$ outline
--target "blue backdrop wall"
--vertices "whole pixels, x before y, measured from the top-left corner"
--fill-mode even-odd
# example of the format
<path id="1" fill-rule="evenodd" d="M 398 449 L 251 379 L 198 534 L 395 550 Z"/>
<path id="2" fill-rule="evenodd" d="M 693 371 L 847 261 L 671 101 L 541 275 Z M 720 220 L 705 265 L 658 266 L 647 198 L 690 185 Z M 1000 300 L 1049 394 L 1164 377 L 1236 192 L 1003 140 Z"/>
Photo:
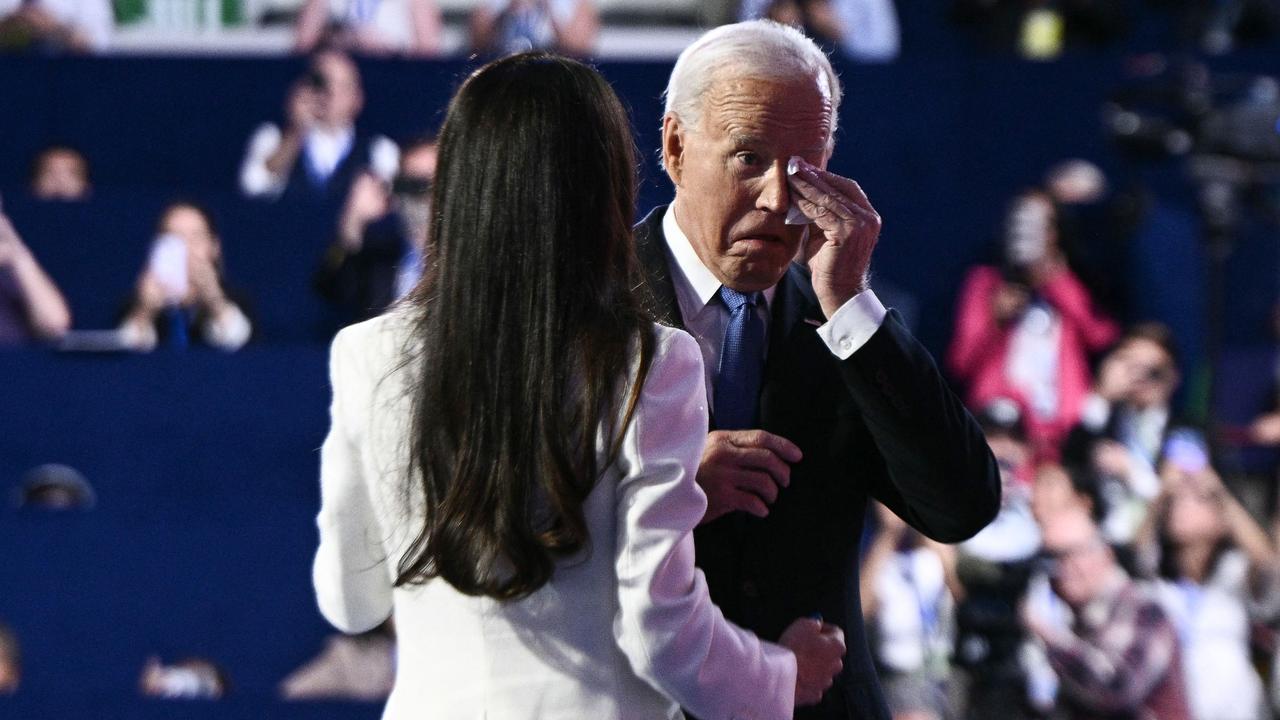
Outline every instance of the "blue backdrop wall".
<path id="1" fill-rule="evenodd" d="M 198 351 L 142 357 L 61 356 L 45 351 L 0 353 L 0 491 L 12 488 L 25 470 L 43 462 L 66 462 L 84 471 L 102 497 L 94 513 L 67 517 L 31 516 L 0 509 L 0 618 L 17 629 L 26 649 L 28 673 L 18 717 L 125 716 L 174 717 L 172 711 L 126 704 L 146 655 L 207 654 L 227 666 L 242 702 L 270 698 L 280 677 L 318 649 L 326 628 L 314 608 L 308 573 L 315 532 L 317 453 L 326 426 L 325 313 L 310 293 L 309 276 L 332 230 L 332 210 L 249 201 L 238 196 L 234 184 L 246 139 L 259 122 L 278 119 L 285 89 L 303 69 L 300 60 L 106 58 L 49 60 L 0 58 L 0 186 L 6 211 L 68 296 L 80 329 L 112 325 L 143 261 L 158 211 L 172 197 L 195 197 L 211 205 L 221 224 L 229 279 L 253 299 L 262 339 L 233 357 Z M 1155 317 L 1173 323 L 1188 355 L 1195 358 L 1203 328 L 1203 261 L 1194 211 L 1178 164 L 1136 169 L 1122 162 L 1099 132 L 1099 106 L 1124 74 L 1121 57 L 1089 56 L 1043 65 L 977 58 L 905 61 L 891 66 L 840 66 L 847 93 L 833 170 L 860 180 L 886 221 L 875 272 L 917 301 L 920 337 L 939 355 L 950 336 L 952 304 L 965 267 L 984 258 L 1008 197 L 1063 157 L 1082 156 L 1102 164 L 1118 187 L 1151 187 L 1149 210 L 1125 256 L 1129 264 L 1133 319 Z M 462 62 L 362 61 L 368 101 L 361 127 L 399 139 L 437 128 L 449 95 L 471 66 Z M 1229 266 L 1227 340 L 1251 348 L 1268 343 L 1267 322 L 1276 293 L 1277 245 L 1274 226 L 1252 222 Z M 654 161 L 667 64 L 609 63 L 601 67 L 633 112 L 636 140 L 646 159 L 637 214 L 669 199 L 670 190 Z M 46 203 L 30 199 L 24 189 L 29 162 L 41 146 L 72 143 L 89 157 L 97 190 L 87 204 Z M 1274 72 L 1274 57 L 1243 55 L 1223 67 Z M 338 706 L 315 710 L 343 716 L 377 716 L 368 709 Z"/>

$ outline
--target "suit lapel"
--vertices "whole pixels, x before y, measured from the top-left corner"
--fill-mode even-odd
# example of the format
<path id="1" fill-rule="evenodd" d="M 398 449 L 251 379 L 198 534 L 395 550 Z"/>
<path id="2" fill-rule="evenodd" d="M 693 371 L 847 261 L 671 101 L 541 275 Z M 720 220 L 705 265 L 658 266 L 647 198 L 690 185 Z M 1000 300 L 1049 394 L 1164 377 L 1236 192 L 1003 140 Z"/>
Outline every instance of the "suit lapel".
<path id="1" fill-rule="evenodd" d="M 780 281 L 775 292 L 771 312 L 769 350 L 769 359 L 783 357 L 799 324 L 815 327 L 827 322 L 813 293 L 805 269 L 801 266 L 793 263 Z M 771 375 L 768 367 L 776 363 L 767 362 L 765 376 L 767 382 Z"/>
<path id="2" fill-rule="evenodd" d="M 657 206 L 634 229 L 636 249 L 643 276 L 643 284 L 639 291 L 645 308 L 657 322 L 676 328 L 685 329 L 676 294 L 670 268 L 671 261 L 661 224 L 668 206 Z"/>

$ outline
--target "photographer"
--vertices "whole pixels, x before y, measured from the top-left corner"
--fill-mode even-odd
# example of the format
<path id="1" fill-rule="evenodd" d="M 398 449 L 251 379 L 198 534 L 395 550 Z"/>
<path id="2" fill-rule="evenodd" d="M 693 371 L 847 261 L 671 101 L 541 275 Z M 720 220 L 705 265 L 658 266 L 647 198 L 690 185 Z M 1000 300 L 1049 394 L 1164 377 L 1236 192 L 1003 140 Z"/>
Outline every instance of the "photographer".
<path id="1" fill-rule="evenodd" d="M 185 349 L 191 341 L 201 340 L 209 346 L 228 352 L 239 349 L 250 339 L 254 328 L 244 310 L 244 300 L 234 300 L 225 285 L 220 241 L 210 213 L 201 206 L 188 202 L 177 202 L 168 206 L 162 213 L 148 263 L 139 277 L 132 301 L 119 328 L 122 344 L 137 351 L 151 351 L 161 344 L 177 349 Z"/>
<path id="2" fill-rule="evenodd" d="M 1037 452 L 1055 457 L 1059 443 L 1078 419 L 1090 386 L 1089 354 L 1104 349 L 1118 334 L 1116 323 L 1096 310 L 1087 290 L 1068 266 L 1058 241 L 1057 210 L 1050 196 L 1036 189 L 1020 194 L 1009 207 L 1001 246 L 1002 266 L 986 265 L 971 269 L 962 286 L 957 307 L 956 332 L 948 353 L 948 366 L 955 377 L 968 385 L 967 402 L 970 407 L 984 407 L 1001 396 L 1014 399 L 1022 407 L 1029 440 Z"/>
<path id="3" fill-rule="evenodd" d="M 1162 488 L 1137 538 L 1146 571 L 1156 576 L 1155 594 L 1179 632 L 1189 701 L 1195 720 L 1256 720 L 1263 717 L 1263 682 L 1251 662 L 1250 629 L 1271 619 L 1275 609 L 1280 558 L 1270 537 L 1226 488 L 1210 464 L 1203 439 L 1194 431 L 1179 429 L 1171 432 L 1160 468 Z"/>
<path id="4" fill-rule="evenodd" d="M 433 138 L 425 138 L 406 145 L 401 170 L 390 188 L 370 173 L 361 174 L 353 184 L 338 223 L 338 232 L 325 253 L 314 279 L 315 290 L 337 310 L 339 327 L 376 316 L 409 291 L 421 275 L 430 211 L 430 193 L 435 174 L 437 147 Z"/>
<path id="5" fill-rule="evenodd" d="M 393 142 L 382 136 L 363 136 L 357 133 L 355 123 L 363 107 L 364 98 L 359 71 L 351 59 L 339 52 L 325 51 L 314 56 L 308 72 L 292 86 L 287 103 L 287 121 L 284 128 L 268 123 L 260 126 L 251 139 L 240 177 L 241 190 L 248 196 L 269 199 L 289 198 L 317 200 L 338 203 L 346 196 L 355 177 L 367 171 L 388 182 L 396 174 L 400 152 Z"/>
<path id="6" fill-rule="evenodd" d="M 1070 464 L 1092 466 L 1101 480 L 1101 492 L 1109 510 L 1101 526 L 1108 541 L 1120 545 L 1130 544 L 1152 501 L 1160 491 L 1160 482 L 1156 472 L 1168 429 L 1174 426 L 1171 405 L 1172 396 L 1181 381 L 1172 335 L 1168 328 L 1158 323 L 1144 323 L 1130 328 L 1102 361 L 1094 390 L 1084 401 L 1080 423 L 1071 431 L 1063 450 L 1064 459 Z"/>

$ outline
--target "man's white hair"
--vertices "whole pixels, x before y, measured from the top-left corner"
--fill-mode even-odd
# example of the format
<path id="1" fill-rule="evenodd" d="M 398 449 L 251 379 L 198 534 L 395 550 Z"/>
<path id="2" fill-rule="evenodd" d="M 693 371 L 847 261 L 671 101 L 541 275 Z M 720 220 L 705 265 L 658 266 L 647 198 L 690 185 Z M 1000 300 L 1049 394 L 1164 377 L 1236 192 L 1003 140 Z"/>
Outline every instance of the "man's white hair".
<path id="1" fill-rule="evenodd" d="M 717 27 L 707 32 L 683 51 L 676 61 L 665 94 L 664 116 L 672 113 L 685 125 L 693 129 L 699 128 L 705 97 L 715 83 L 727 79 L 754 78 L 791 81 L 807 77 L 816 79 L 830 98 L 832 110 L 827 149 L 833 148 L 835 131 L 838 125 L 838 110 L 842 94 L 839 81 L 826 54 L 811 39 L 792 27 L 767 20 L 754 20 Z"/>

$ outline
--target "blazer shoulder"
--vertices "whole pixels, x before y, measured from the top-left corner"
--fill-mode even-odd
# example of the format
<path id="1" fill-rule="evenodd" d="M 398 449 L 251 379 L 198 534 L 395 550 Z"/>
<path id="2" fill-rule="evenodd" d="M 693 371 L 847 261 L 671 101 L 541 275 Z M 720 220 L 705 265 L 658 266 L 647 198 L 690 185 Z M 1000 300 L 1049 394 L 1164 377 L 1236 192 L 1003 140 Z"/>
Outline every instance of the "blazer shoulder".
<path id="1" fill-rule="evenodd" d="M 380 316 L 345 327 L 336 334 L 330 348 L 330 366 L 334 381 L 344 381 L 378 372 L 384 372 L 405 357 L 410 345 L 413 322 L 407 310 L 403 308 L 396 308 Z"/>

